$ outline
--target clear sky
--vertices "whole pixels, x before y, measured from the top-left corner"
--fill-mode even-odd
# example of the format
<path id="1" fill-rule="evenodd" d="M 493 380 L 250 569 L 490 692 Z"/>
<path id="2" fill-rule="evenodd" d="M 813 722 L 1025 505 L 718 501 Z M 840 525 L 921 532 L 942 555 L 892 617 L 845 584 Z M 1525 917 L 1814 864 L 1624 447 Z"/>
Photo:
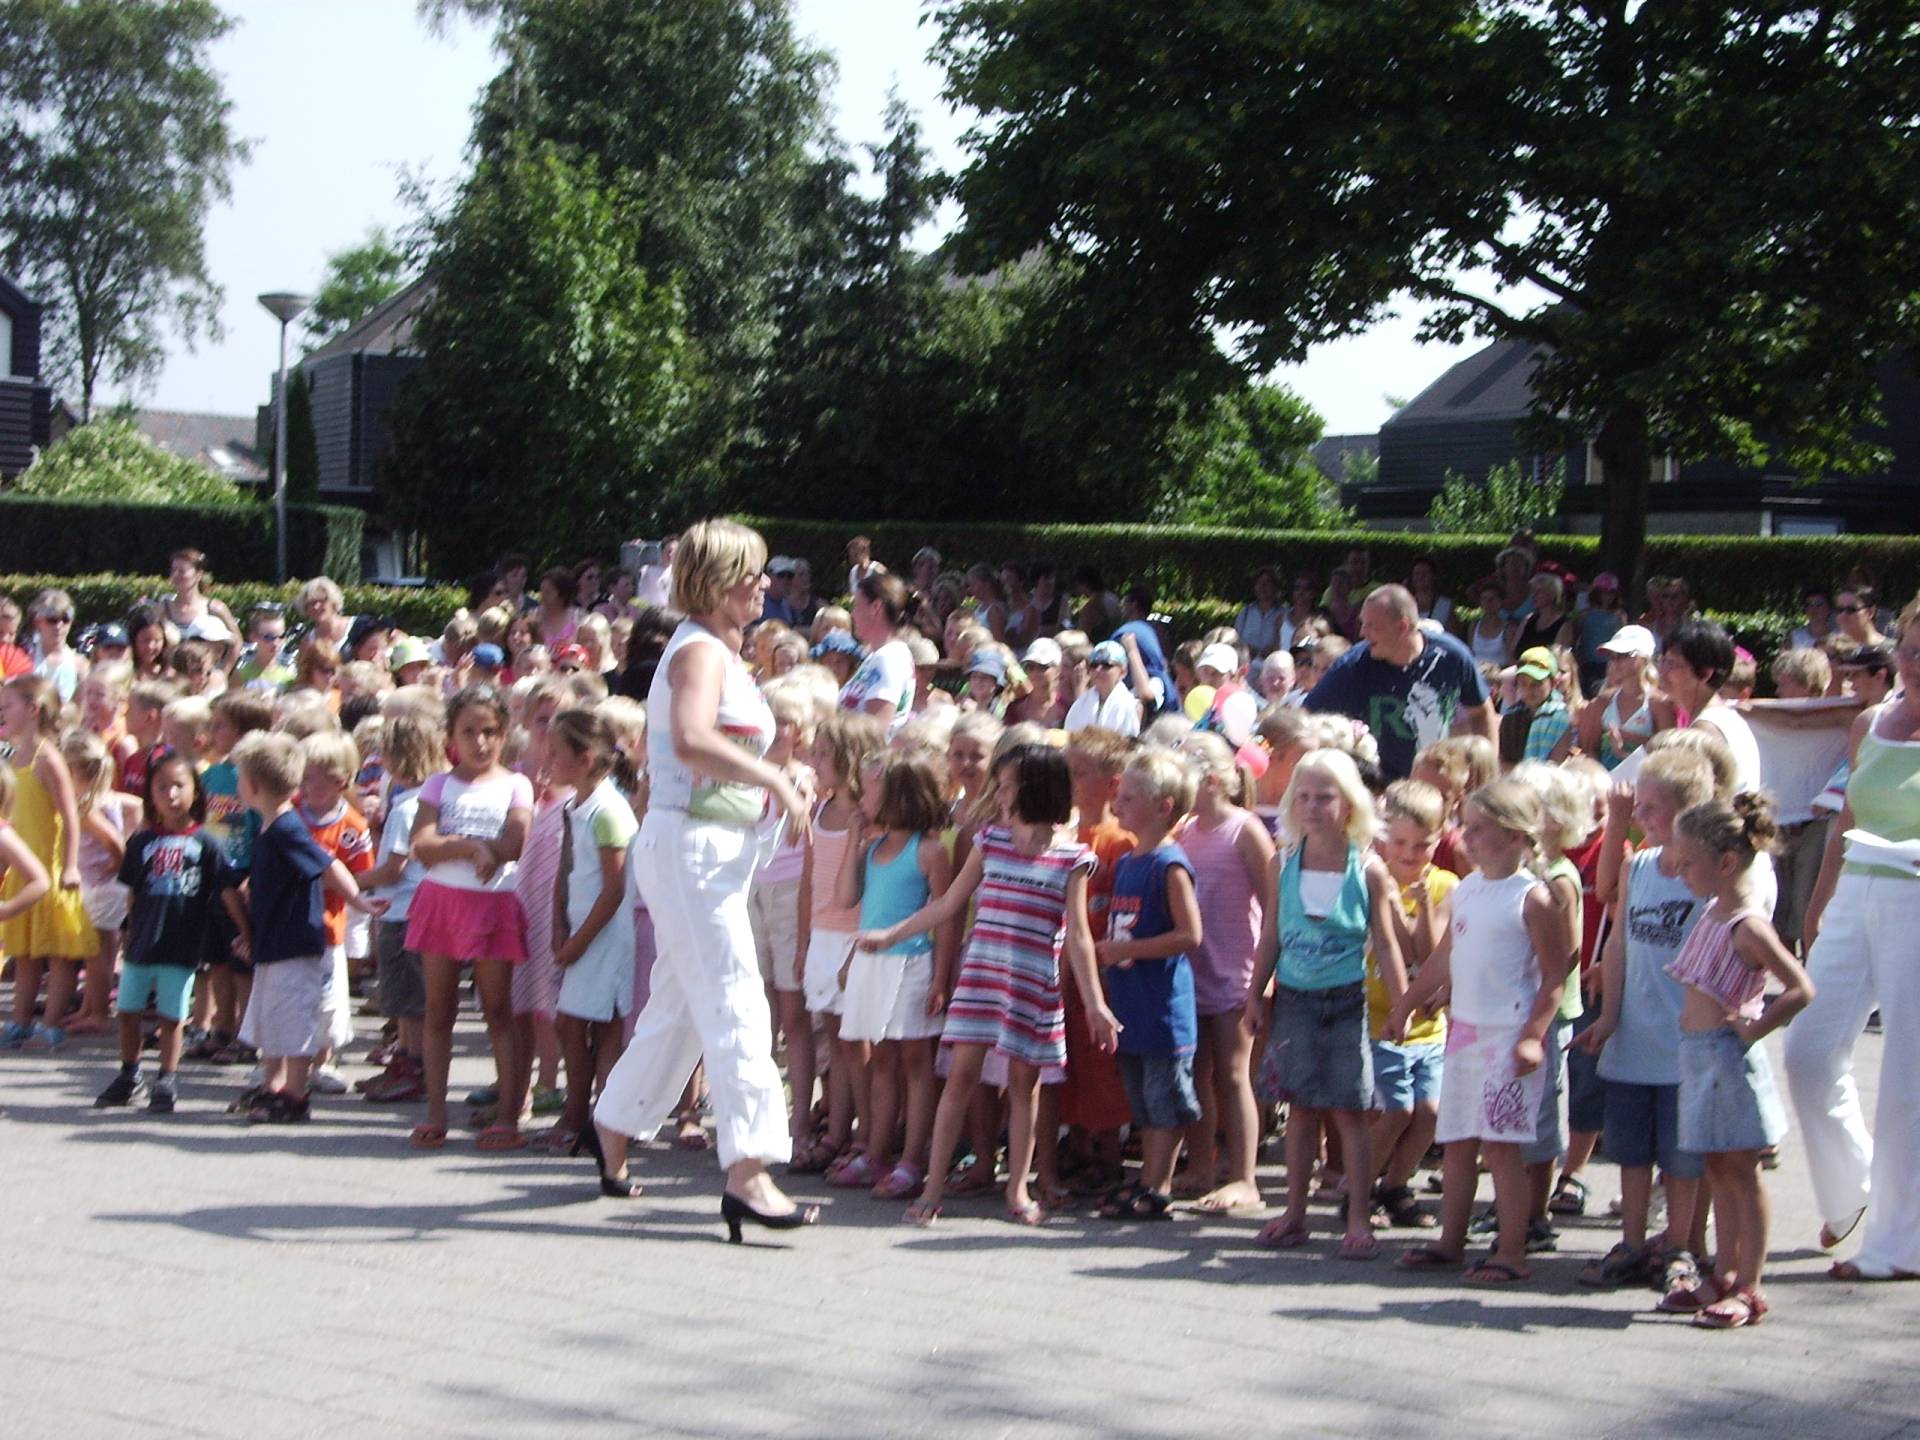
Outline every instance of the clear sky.
<path id="1" fill-rule="evenodd" d="M 402 227 L 412 216 L 399 195 L 404 171 L 446 186 L 460 177 L 472 103 L 497 66 L 486 32 L 465 24 L 437 38 L 417 20 L 412 0 L 226 0 L 239 25 L 214 53 L 234 104 L 233 127 L 255 145 L 252 158 L 234 177 L 232 200 L 210 215 L 207 240 L 210 270 L 226 292 L 221 340 L 173 345 L 158 382 L 139 402 L 154 408 L 246 414 L 266 400 L 276 352 L 276 323 L 256 304 L 257 293 L 280 289 L 311 290 L 321 278 L 327 255 L 353 244 L 374 224 Z M 959 141 L 965 126 L 940 100 L 941 73 L 924 58 L 931 38 L 914 0 L 796 0 L 799 26 L 838 59 L 837 125 L 849 142 L 879 139 L 888 89 L 896 86 L 918 112 L 937 163 L 955 168 L 965 160 Z M 1304 366 L 1281 375 L 1327 418 L 1329 433 L 1372 432 L 1391 411 L 1386 397 L 1411 398 L 1463 352 L 1414 342 L 1415 319 L 1410 315 L 1315 352 Z"/>

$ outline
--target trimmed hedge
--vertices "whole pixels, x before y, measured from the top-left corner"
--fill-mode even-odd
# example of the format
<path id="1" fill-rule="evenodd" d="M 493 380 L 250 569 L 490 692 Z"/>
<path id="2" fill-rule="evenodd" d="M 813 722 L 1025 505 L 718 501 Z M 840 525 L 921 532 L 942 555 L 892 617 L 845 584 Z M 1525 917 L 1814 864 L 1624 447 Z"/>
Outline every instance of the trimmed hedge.
<path id="1" fill-rule="evenodd" d="M 277 567 L 272 504 L 249 503 L 231 506 L 164 505 L 0 495 L 0 574 L 11 570 L 87 574 L 105 560 L 138 573 L 165 573 L 173 550 L 189 546 L 205 551 L 215 581 L 272 581 Z M 356 581 L 361 573 L 363 513 L 350 507 L 288 503 L 288 561 L 292 576 L 328 575 Z"/>
<path id="2" fill-rule="evenodd" d="M 0 591 L 25 608 L 41 589 L 62 588 L 74 599 L 77 630 L 89 624 L 121 619 L 132 606 L 144 599 L 164 597 L 172 593 L 170 583 L 161 576 L 0 574 Z M 412 634 L 437 635 L 455 610 L 467 603 L 466 590 L 453 587 L 410 588 L 353 585 L 343 586 L 347 613 L 387 615 Z M 291 606 L 299 585 L 247 582 L 212 585 L 211 594 L 225 603 L 243 623 L 249 610 L 266 601 Z"/>
<path id="3" fill-rule="evenodd" d="M 1438 535 L 1369 530 L 1304 532 L 1174 526 L 975 523 L 884 521 L 858 528 L 850 523 L 781 518 L 740 517 L 763 533 L 772 551 L 808 559 L 821 594 L 835 592 L 845 572 L 844 547 L 856 530 L 872 538 L 876 556 L 903 572 L 915 550 L 928 543 L 941 551 L 945 568 L 963 568 L 972 562 L 1046 557 L 1058 564 L 1064 578 L 1081 565 L 1096 565 L 1112 589 L 1144 583 L 1170 602 L 1197 596 L 1246 596 L 1256 567 L 1311 568 L 1324 576 L 1356 544 L 1370 548 L 1375 577 L 1403 577 L 1417 556 L 1435 559 L 1443 591 L 1464 602 L 1474 581 L 1488 572 L 1507 536 Z M 1855 563 L 1865 563 L 1879 571 L 1881 598 L 1896 608 L 1920 588 L 1920 537 L 1846 534 L 1838 537 L 1650 536 L 1646 548 L 1647 573 L 1684 576 L 1700 602 L 1728 611 L 1795 611 L 1805 582 L 1838 583 Z M 1565 563 L 1583 577 L 1594 573 L 1599 540 L 1595 536 L 1541 536 L 1542 555 Z"/>

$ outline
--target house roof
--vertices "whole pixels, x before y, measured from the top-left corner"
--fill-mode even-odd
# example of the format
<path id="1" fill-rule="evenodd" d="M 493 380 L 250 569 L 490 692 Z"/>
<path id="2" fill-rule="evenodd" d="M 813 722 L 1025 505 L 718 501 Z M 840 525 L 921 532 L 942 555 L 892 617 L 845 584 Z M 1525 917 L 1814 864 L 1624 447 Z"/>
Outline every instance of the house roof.
<path id="1" fill-rule="evenodd" d="M 4 273 L 0 273 L 0 310 L 16 318 L 40 311 L 42 307 Z"/>
<path id="2" fill-rule="evenodd" d="M 315 350 L 302 361 L 303 365 L 336 355 L 357 353 L 394 354 L 411 350 L 415 323 L 421 311 L 434 292 L 430 281 L 423 277 L 406 286 L 372 309 L 349 329 Z"/>
<path id="3" fill-rule="evenodd" d="M 255 417 L 151 410 L 136 411 L 135 426 L 145 437 L 176 456 L 193 461 L 230 480 L 241 483 L 265 481 L 268 471 L 264 458 L 255 451 Z"/>
<path id="4" fill-rule="evenodd" d="M 1516 420 L 1531 414 L 1533 400 L 1531 379 L 1537 347 L 1521 341 L 1502 341 L 1491 344 L 1455 364 L 1384 423 L 1390 427 L 1469 420 Z"/>
<path id="5" fill-rule="evenodd" d="M 1350 454 L 1358 454 L 1377 459 L 1380 451 L 1379 435 L 1375 433 L 1325 436 L 1311 448 L 1310 455 L 1316 465 L 1328 478 L 1338 481 L 1345 479 L 1345 457 Z"/>

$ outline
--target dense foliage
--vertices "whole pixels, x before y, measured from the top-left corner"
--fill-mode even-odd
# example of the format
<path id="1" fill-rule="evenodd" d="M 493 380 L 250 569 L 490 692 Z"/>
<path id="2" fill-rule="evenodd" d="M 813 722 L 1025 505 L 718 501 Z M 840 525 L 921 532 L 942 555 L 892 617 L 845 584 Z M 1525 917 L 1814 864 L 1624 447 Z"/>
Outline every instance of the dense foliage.
<path id="1" fill-rule="evenodd" d="M 213 575 L 226 579 L 268 579 L 275 574 L 274 508 L 265 504 L 217 505 L 149 504 L 97 499 L 52 499 L 8 493 L 0 495 L 0 569 L 73 574 L 94 574 L 105 560 L 133 573 L 165 573 L 172 550 L 189 544 L 206 552 Z M 328 574 L 351 580 L 359 575 L 364 515 L 358 509 L 306 504 L 288 504 L 288 557 L 294 574 Z"/>

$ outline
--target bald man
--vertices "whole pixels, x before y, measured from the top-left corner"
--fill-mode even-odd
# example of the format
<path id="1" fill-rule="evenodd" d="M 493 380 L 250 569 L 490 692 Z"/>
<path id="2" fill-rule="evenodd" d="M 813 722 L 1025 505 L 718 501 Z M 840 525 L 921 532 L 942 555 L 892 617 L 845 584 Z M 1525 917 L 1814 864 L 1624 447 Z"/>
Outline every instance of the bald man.
<path id="1" fill-rule="evenodd" d="M 1338 660 L 1302 701 L 1306 710 L 1342 714 L 1366 722 L 1377 742 L 1381 767 L 1390 780 L 1407 777 L 1418 751 L 1449 733 L 1477 733 L 1493 739 L 1497 720 L 1487 686 L 1465 645 L 1450 635 L 1428 633 L 1419 627 L 1418 607 L 1411 593 L 1401 585 L 1386 585 L 1371 594 L 1360 609 L 1361 642 Z"/>

